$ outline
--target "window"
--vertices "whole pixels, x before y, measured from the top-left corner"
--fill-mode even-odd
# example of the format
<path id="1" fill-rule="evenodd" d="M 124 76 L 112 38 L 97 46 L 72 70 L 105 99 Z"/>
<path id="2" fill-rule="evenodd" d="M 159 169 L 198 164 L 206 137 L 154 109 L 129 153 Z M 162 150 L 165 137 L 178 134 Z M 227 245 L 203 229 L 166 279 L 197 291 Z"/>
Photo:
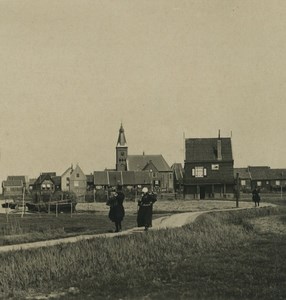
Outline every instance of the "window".
<path id="1" fill-rule="evenodd" d="M 78 172 L 76 175 L 76 176 L 78 179 L 80 175 L 79 174 Z"/>
<path id="2" fill-rule="evenodd" d="M 245 180 L 241 180 L 241 185 L 244 186 L 246 185 L 246 181 Z"/>
<path id="3" fill-rule="evenodd" d="M 257 186 L 261 186 L 261 181 L 257 181 Z"/>
<path id="4" fill-rule="evenodd" d="M 278 180 L 276 180 L 275 184 L 277 185 L 275 186 L 280 186 L 280 181 Z"/>
<path id="5" fill-rule="evenodd" d="M 41 187 L 43 191 L 44 190 L 46 189 L 46 185 L 44 184 L 43 183 Z"/>
<path id="6" fill-rule="evenodd" d="M 79 182 L 78 181 L 74 181 L 74 186 L 77 187 L 79 186 Z"/>
<path id="7" fill-rule="evenodd" d="M 206 175 L 206 169 L 202 167 L 195 167 L 195 169 L 192 169 L 192 176 L 200 178 L 201 177 L 207 176 Z"/>
<path id="8" fill-rule="evenodd" d="M 219 164 L 212 164 L 211 167 L 212 170 L 219 170 Z"/>
<path id="9" fill-rule="evenodd" d="M 172 174 L 169 175 L 170 180 L 172 180 Z"/>

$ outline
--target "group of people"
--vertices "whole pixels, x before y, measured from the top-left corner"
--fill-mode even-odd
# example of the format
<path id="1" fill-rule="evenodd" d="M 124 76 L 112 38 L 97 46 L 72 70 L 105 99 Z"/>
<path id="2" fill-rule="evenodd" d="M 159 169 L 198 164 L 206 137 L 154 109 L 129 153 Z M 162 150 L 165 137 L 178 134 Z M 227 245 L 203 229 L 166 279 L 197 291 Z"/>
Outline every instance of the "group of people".
<path id="1" fill-rule="evenodd" d="M 152 227 L 152 223 L 153 205 L 157 200 L 157 194 L 149 191 L 147 187 L 142 188 L 142 195 L 138 202 L 138 208 L 139 206 L 137 217 L 137 227 L 143 227 L 146 231 L 150 227 Z M 111 195 L 108 200 L 106 204 L 110 207 L 109 212 L 109 217 L 111 221 L 115 223 L 115 232 L 120 232 L 122 229 L 122 222 L 125 215 L 125 212 L 123 204 L 125 196 L 122 190 L 122 186 L 118 186 L 117 189 L 112 190 Z M 255 207 L 259 205 L 260 201 L 260 197 L 258 188 L 255 188 L 252 192 L 252 199 L 255 204 Z"/>
<path id="2" fill-rule="evenodd" d="M 139 227 L 143 227 L 147 231 L 149 227 L 152 227 L 152 223 L 153 205 L 157 200 L 157 194 L 153 192 L 149 191 L 147 187 L 142 188 L 142 195 L 138 202 L 137 225 Z M 115 223 L 115 232 L 120 232 L 122 229 L 122 222 L 125 215 L 125 211 L 123 203 L 125 196 L 122 190 L 122 186 L 118 186 L 117 188 L 112 191 L 110 196 L 106 204 L 110 207 L 109 212 L 109 219 Z"/>

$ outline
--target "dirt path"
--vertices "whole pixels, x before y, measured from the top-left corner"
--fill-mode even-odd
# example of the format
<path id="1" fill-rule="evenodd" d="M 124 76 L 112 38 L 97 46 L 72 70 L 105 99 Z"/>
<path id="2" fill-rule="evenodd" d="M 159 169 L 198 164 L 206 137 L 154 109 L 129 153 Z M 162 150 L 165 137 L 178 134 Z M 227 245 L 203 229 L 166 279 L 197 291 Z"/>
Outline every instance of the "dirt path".
<path id="1" fill-rule="evenodd" d="M 143 229 L 137 227 L 117 233 L 108 233 L 89 235 L 81 235 L 74 237 L 64 238 L 53 240 L 42 241 L 22 244 L 1 246 L 0 249 L 0 253 L 11 251 L 22 250 L 44 247 L 48 247 L 60 244 L 69 243 L 74 243 L 82 240 L 86 240 L 103 237 L 111 237 L 129 235 L 138 232 L 143 232 Z M 181 227 L 184 225 L 194 222 L 199 215 L 210 212 L 214 212 L 236 210 L 247 209 L 249 208 L 232 208 L 228 209 L 218 209 L 199 211 L 193 212 L 177 213 L 170 216 L 161 217 L 153 220 L 153 227 L 149 230 L 158 230 L 162 229 L 171 228 Z M 270 206 L 276 206 L 265 202 L 261 207 Z"/>

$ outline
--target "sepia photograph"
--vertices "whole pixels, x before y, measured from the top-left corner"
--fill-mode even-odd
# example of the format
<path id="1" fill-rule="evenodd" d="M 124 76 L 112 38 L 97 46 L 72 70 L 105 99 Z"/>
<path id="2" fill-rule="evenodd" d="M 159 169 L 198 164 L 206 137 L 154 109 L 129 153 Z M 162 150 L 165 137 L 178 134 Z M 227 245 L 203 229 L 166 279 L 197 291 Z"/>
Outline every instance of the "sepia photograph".
<path id="1" fill-rule="evenodd" d="M 0 0 L 0 259 L 0 299 L 125 300 L 273 300 L 286 299 L 286 25 L 286 2 L 282 0 L 10 0 Z"/>

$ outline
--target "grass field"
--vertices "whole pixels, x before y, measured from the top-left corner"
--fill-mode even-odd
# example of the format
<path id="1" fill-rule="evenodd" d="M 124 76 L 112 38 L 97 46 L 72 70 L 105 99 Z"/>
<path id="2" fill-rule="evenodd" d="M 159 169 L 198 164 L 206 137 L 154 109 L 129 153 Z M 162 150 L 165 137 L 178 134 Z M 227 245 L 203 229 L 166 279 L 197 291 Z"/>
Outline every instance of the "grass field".
<path id="1" fill-rule="evenodd" d="M 109 239 L 104 238 L 42 249 L 1 254 L 0 277 L 0 288 L 2 297 L 24 298 L 28 295 L 32 300 L 35 295 L 48 295 L 65 299 L 231 299 L 286 299 L 286 234 L 282 231 L 276 231 L 277 227 L 286 227 L 286 208 L 262 208 L 257 209 L 225 212 L 214 212 L 202 215 L 194 223 L 182 228 L 141 233 Z M 272 229 L 267 232 L 261 226 L 261 220 L 267 220 Z"/>
<path id="2" fill-rule="evenodd" d="M 6 215 L 0 215 L 0 245 L 16 244 L 51 239 L 73 236 L 80 234 L 90 234 L 105 233 L 114 230 L 114 226 L 106 214 L 100 212 L 96 213 L 82 213 L 74 214 L 72 217 L 68 214 L 60 214 L 57 218 L 53 215 L 45 214 L 32 214 L 26 215 L 22 219 L 20 215 L 15 214 L 10 215 L 7 223 Z M 125 216 L 123 224 L 123 229 L 128 229 L 136 226 L 136 214 L 129 213 Z"/>
<path id="3" fill-rule="evenodd" d="M 9 213 L 7 221 L 7 215 L 0 213 L 0 246 L 3 245 L 15 244 L 54 239 L 73 236 L 81 234 L 90 234 L 105 233 L 115 229 L 108 217 L 108 213 L 109 207 L 104 203 L 79 203 L 77 206 L 77 212 L 72 215 L 68 214 L 59 214 L 57 218 L 55 214 L 39 213 L 26 214 L 22 219 L 20 214 Z M 235 201 L 189 201 L 175 200 L 173 201 L 157 201 L 154 206 L 154 218 L 168 214 L 189 211 L 196 211 L 235 208 Z M 129 201 L 124 202 L 126 214 L 123 223 L 123 229 L 128 229 L 136 226 L 137 203 Z M 250 202 L 244 202 L 239 205 L 242 207 L 251 207 L 254 205 Z"/>

